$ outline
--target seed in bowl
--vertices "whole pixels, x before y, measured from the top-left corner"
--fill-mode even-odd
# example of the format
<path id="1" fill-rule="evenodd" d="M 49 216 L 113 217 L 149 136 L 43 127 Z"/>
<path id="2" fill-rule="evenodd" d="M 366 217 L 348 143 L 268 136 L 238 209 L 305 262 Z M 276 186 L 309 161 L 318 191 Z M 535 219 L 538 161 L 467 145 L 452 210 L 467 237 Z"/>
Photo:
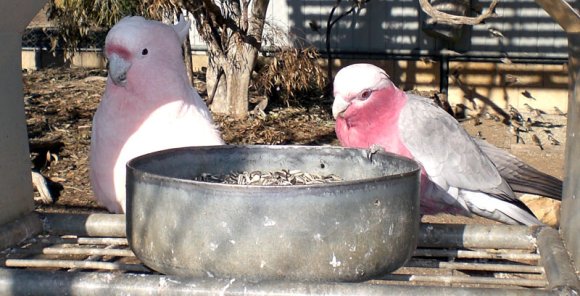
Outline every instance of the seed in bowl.
<path id="1" fill-rule="evenodd" d="M 203 173 L 199 176 L 194 177 L 193 180 L 205 182 L 231 184 L 244 185 L 259 185 L 263 186 L 274 185 L 278 186 L 283 185 L 305 185 L 329 183 L 342 181 L 342 178 L 334 174 L 324 175 L 303 172 L 300 170 L 291 170 L 283 169 L 278 171 L 270 172 L 253 171 L 249 172 L 245 171 L 241 172 L 237 171 L 231 172 L 226 175 L 215 175 L 208 173 Z"/>

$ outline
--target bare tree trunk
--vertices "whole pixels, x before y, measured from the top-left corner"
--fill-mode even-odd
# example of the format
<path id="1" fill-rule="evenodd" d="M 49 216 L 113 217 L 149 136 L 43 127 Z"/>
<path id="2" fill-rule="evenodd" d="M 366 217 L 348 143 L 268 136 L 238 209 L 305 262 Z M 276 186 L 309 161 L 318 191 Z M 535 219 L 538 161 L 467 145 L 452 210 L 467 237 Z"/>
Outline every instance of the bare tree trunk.
<path id="1" fill-rule="evenodd" d="M 247 116 L 248 112 L 248 90 L 250 82 L 252 70 L 257 56 L 258 50 L 251 46 L 239 44 L 237 50 L 232 49 L 231 54 L 227 59 L 210 59 L 207 76 L 207 90 L 213 90 L 216 82 L 218 83 L 211 105 L 211 110 L 216 113 L 228 114 L 238 118 Z M 216 81 L 219 73 L 220 69 L 223 69 L 223 74 L 219 81 Z"/>
<path id="2" fill-rule="evenodd" d="M 215 94 L 209 93 L 210 98 L 213 97 L 210 108 L 213 112 L 231 115 L 238 118 L 248 116 L 248 92 L 251 74 L 260 48 L 267 7 L 269 0 L 242 0 L 221 2 L 224 6 L 217 6 L 215 2 L 210 0 L 192 0 L 183 3 L 187 9 L 191 12 L 196 20 L 196 27 L 200 35 L 208 45 L 209 65 L 206 75 L 208 93 L 215 88 Z"/>

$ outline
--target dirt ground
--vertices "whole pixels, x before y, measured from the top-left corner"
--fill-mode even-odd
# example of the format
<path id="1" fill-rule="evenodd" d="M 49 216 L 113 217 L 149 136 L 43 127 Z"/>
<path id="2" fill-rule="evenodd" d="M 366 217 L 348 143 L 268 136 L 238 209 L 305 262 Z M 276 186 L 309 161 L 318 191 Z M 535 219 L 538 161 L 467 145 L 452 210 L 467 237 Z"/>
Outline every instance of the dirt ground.
<path id="1" fill-rule="evenodd" d="M 24 87 L 24 98 L 31 152 L 31 166 L 48 178 L 51 191 L 56 198 L 56 203 L 48 205 L 37 203 L 37 210 L 44 212 L 105 212 L 93 199 L 88 177 L 88 157 L 92 116 L 96 109 L 105 85 L 106 70 L 55 68 L 23 73 Z M 334 131 L 334 121 L 330 112 L 332 100 L 317 97 L 302 99 L 302 107 L 279 107 L 266 109 L 267 117 L 254 116 L 242 121 L 216 115 L 215 120 L 223 134 L 224 140 L 230 144 L 277 144 L 338 145 Z M 477 125 L 471 119 L 462 123 L 469 133 L 475 136 L 479 135 L 495 145 L 507 150 L 540 170 L 559 178 L 563 178 L 565 128 L 566 118 L 562 116 L 545 114 L 540 118 L 534 118 L 533 132 L 522 134 L 525 144 L 518 144 L 505 124 L 481 117 L 481 124 Z M 425 222 L 464 223 L 493 223 L 481 218 L 454 217 L 449 215 L 425 216 Z M 555 138 L 561 141 L 561 145 L 551 145 L 547 138 L 546 130 L 551 131 Z M 536 134 L 543 141 L 543 151 L 531 141 L 532 133 Z M 204 96 L 203 81 L 197 79 L 196 86 Z M 529 114 L 523 113 L 525 117 L 533 117 Z"/>

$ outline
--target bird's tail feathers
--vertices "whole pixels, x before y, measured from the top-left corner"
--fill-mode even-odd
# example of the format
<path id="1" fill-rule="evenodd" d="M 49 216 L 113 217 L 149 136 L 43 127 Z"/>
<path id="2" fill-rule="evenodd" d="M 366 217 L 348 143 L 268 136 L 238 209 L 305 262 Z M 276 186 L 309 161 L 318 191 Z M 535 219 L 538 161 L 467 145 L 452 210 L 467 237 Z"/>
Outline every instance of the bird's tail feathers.
<path id="1" fill-rule="evenodd" d="M 556 178 L 541 172 L 527 165 L 524 167 L 520 167 L 517 173 L 500 173 L 515 192 L 535 194 L 552 198 L 558 200 L 562 200 L 562 181 Z"/>
<path id="2" fill-rule="evenodd" d="M 474 139 L 483 152 L 487 155 L 497 168 L 500 174 L 509 184 L 513 191 L 523 193 L 529 193 L 549 197 L 558 200 L 562 200 L 562 181 L 554 177 L 544 173 L 523 162 L 523 161 L 503 150 L 492 145 L 484 140 Z"/>
<path id="3" fill-rule="evenodd" d="M 541 225 L 543 223 L 537 219 L 525 204 L 518 200 L 513 200 L 499 199 L 483 192 L 477 192 L 465 190 L 462 190 L 461 194 L 471 212 L 480 216 L 507 224 Z"/>

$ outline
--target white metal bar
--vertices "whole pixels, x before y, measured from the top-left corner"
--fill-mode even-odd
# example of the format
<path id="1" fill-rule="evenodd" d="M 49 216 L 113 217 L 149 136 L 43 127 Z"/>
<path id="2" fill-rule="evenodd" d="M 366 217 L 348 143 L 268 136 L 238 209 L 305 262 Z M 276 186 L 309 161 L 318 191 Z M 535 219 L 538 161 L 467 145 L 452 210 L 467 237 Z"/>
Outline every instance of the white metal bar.
<path id="1" fill-rule="evenodd" d="M 79 237 L 77 240 L 78 244 L 97 245 L 112 245 L 127 246 L 129 241 L 125 238 L 100 237 Z"/>
<path id="2" fill-rule="evenodd" d="M 58 260 L 36 259 L 8 259 L 4 262 L 6 267 L 23 267 L 46 268 L 69 268 L 91 269 L 95 270 L 99 269 L 104 270 L 117 270 L 141 272 L 150 272 L 150 270 L 141 265 L 133 264 L 126 264 L 111 262 L 78 261 L 76 260 Z"/>
<path id="3" fill-rule="evenodd" d="M 438 283 L 447 285 L 458 284 L 473 284 L 496 285 L 518 286 L 525 287 L 546 287 L 548 283 L 545 279 L 540 280 L 526 279 L 513 279 L 501 278 L 468 276 L 443 276 L 437 275 L 433 276 L 429 275 L 409 275 L 392 274 L 381 277 L 382 280 L 397 281 L 404 281 L 422 283 Z"/>
<path id="4" fill-rule="evenodd" d="M 441 268 L 453 270 L 468 270 L 479 271 L 502 272 L 527 273 L 537 273 L 539 274 L 544 272 L 543 267 L 539 266 L 535 266 L 516 264 L 505 264 L 483 263 L 476 263 L 454 262 L 442 262 L 438 261 L 434 262 L 422 262 L 418 260 L 414 261 L 412 260 L 405 265 L 405 267 L 424 268 Z"/>
<path id="5" fill-rule="evenodd" d="M 134 253 L 128 249 L 114 249 L 92 248 L 66 247 L 48 247 L 41 250 L 42 254 L 51 255 L 77 255 L 94 256 L 92 255 L 101 256 L 126 257 L 135 257 Z"/>
<path id="6" fill-rule="evenodd" d="M 414 252 L 413 256 L 422 257 L 445 257 L 477 259 L 492 259 L 515 260 L 525 260 L 536 261 L 540 259 L 540 254 L 524 253 L 495 253 L 483 251 L 452 250 L 438 249 L 418 249 Z"/>

